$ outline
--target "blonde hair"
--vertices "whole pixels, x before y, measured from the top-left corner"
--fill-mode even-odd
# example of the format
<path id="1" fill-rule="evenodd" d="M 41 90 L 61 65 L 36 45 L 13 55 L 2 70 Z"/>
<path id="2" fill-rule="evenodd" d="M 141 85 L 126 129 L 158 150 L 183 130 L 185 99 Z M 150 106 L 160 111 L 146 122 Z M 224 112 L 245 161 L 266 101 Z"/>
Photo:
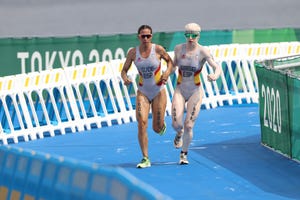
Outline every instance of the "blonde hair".
<path id="1" fill-rule="evenodd" d="M 200 25 L 199 25 L 196 23 L 189 23 L 185 25 L 185 32 L 188 33 L 199 33 L 201 32 L 201 28 Z"/>

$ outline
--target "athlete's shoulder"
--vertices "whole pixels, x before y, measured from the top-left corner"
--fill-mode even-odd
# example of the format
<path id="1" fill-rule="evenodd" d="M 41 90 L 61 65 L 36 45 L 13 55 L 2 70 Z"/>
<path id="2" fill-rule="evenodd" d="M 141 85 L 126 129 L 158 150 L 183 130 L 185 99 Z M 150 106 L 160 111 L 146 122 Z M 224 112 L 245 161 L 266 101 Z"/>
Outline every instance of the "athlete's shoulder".
<path id="1" fill-rule="evenodd" d="M 130 48 L 127 54 L 127 58 L 131 58 L 133 61 L 136 55 L 136 47 L 131 47 L 133 48 Z"/>
<path id="2" fill-rule="evenodd" d="M 160 55 L 162 55 L 166 54 L 166 50 L 163 46 L 158 44 L 154 44 L 155 46 L 155 52 Z"/>
<path id="3" fill-rule="evenodd" d="M 209 48 L 206 46 L 200 45 L 199 43 L 198 47 L 201 53 L 204 54 L 211 54 L 208 52 L 210 52 Z"/>
<path id="4" fill-rule="evenodd" d="M 133 47 L 129 49 L 128 54 L 132 54 L 133 52 L 135 55 L 137 48 L 138 47 Z"/>
<path id="5" fill-rule="evenodd" d="M 176 51 L 178 51 L 182 49 L 185 44 L 183 43 L 181 44 L 177 44 L 174 49 Z"/>
<path id="6" fill-rule="evenodd" d="M 185 45 L 187 44 L 183 43 L 180 43 L 182 44 L 178 44 L 174 47 L 176 48 L 180 48 L 184 46 Z"/>
<path id="7" fill-rule="evenodd" d="M 165 50 L 165 49 L 162 45 L 156 44 L 151 44 L 154 45 L 156 50 L 161 51 L 161 50 Z"/>

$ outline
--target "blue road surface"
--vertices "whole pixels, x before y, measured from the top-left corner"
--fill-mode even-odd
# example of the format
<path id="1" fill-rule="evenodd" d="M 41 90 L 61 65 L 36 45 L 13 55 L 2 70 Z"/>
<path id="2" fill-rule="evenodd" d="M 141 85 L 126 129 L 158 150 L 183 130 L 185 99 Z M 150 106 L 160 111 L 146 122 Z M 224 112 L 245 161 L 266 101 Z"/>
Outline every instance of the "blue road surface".
<path id="1" fill-rule="evenodd" d="M 151 130 L 152 124 L 149 118 L 149 155 L 152 162 L 152 167 L 144 169 L 137 169 L 136 165 L 142 157 L 137 140 L 137 126 L 135 122 L 78 133 L 46 138 L 28 142 L 23 142 L 13 145 L 34 150 L 77 159 L 96 163 L 105 166 L 120 166 L 140 180 L 150 185 L 174 199 L 203 199 L 207 200 L 256 199 L 284 200 L 291 199 L 300 199 L 300 166 L 298 162 L 289 159 L 261 145 L 260 140 L 260 131 L 259 112 L 257 103 L 244 105 L 226 106 L 208 110 L 202 110 L 194 128 L 194 136 L 188 156 L 190 164 L 182 166 L 178 164 L 180 150 L 173 147 L 173 139 L 175 134 L 171 126 L 171 116 L 166 116 L 168 130 L 164 136 L 157 135 Z"/>

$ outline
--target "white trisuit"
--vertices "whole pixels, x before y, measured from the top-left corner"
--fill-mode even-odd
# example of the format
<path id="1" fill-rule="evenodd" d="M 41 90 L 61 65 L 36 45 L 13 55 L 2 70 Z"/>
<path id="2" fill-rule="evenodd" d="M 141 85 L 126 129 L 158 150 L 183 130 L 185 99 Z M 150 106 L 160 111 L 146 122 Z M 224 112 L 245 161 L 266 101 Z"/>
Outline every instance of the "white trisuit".
<path id="1" fill-rule="evenodd" d="M 177 52 L 174 62 L 178 67 L 178 72 L 177 85 L 173 95 L 172 104 L 172 127 L 176 130 L 178 135 L 183 135 L 183 140 L 182 151 L 186 152 L 188 151 L 188 147 L 193 137 L 193 127 L 196 119 L 197 119 L 201 106 L 203 93 L 201 85 L 200 73 L 205 62 L 206 62 L 206 58 L 201 54 L 201 50 L 202 46 L 198 45 L 192 52 L 186 53 L 186 44 L 181 44 L 176 47 L 177 48 L 179 47 L 180 52 Z M 186 112 L 186 117 L 183 125 L 183 122 L 185 103 L 187 103 Z"/>
<path id="2" fill-rule="evenodd" d="M 161 77 L 161 64 L 160 60 L 157 59 L 155 49 L 155 44 L 152 44 L 152 46 L 150 54 L 147 58 L 143 58 L 140 54 L 139 49 L 139 47 L 136 47 L 136 57 L 134 62 L 136 66 L 140 76 L 139 77 L 139 82 L 138 87 L 139 91 L 143 93 L 148 99 L 150 101 L 152 101 L 155 96 L 163 89 L 165 88 L 160 79 Z"/>

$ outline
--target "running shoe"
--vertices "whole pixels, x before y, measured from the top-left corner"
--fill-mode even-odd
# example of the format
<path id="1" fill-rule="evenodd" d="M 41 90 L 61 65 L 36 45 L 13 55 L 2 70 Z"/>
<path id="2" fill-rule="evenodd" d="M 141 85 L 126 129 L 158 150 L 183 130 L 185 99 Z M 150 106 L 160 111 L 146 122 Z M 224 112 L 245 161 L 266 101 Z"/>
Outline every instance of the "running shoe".
<path id="1" fill-rule="evenodd" d="M 187 159 L 187 151 L 186 153 L 182 152 L 180 154 L 180 159 L 179 164 L 181 165 L 185 165 L 189 164 L 188 160 Z"/>
<path id="2" fill-rule="evenodd" d="M 137 168 L 144 168 L 151 167 L 151 163 L 149 159 L 150 158 L 144 157 L 143 158 L 139 164 L 137 164 Z"/>
<path id="3" fill-rule="evenodd" d="M 162 129 L 158 134 L 161 136 L 165 134 L 166 130 L 167 126 L 166 128 L 166 124 L 165 121 Z"/>
<path id="4" fill-rule="evenodd" d="M 174 139 L 174 147 L 177 148 L 181 148 L 183 143 L 182 136 L 179 136 L 177 133 Z"/>

